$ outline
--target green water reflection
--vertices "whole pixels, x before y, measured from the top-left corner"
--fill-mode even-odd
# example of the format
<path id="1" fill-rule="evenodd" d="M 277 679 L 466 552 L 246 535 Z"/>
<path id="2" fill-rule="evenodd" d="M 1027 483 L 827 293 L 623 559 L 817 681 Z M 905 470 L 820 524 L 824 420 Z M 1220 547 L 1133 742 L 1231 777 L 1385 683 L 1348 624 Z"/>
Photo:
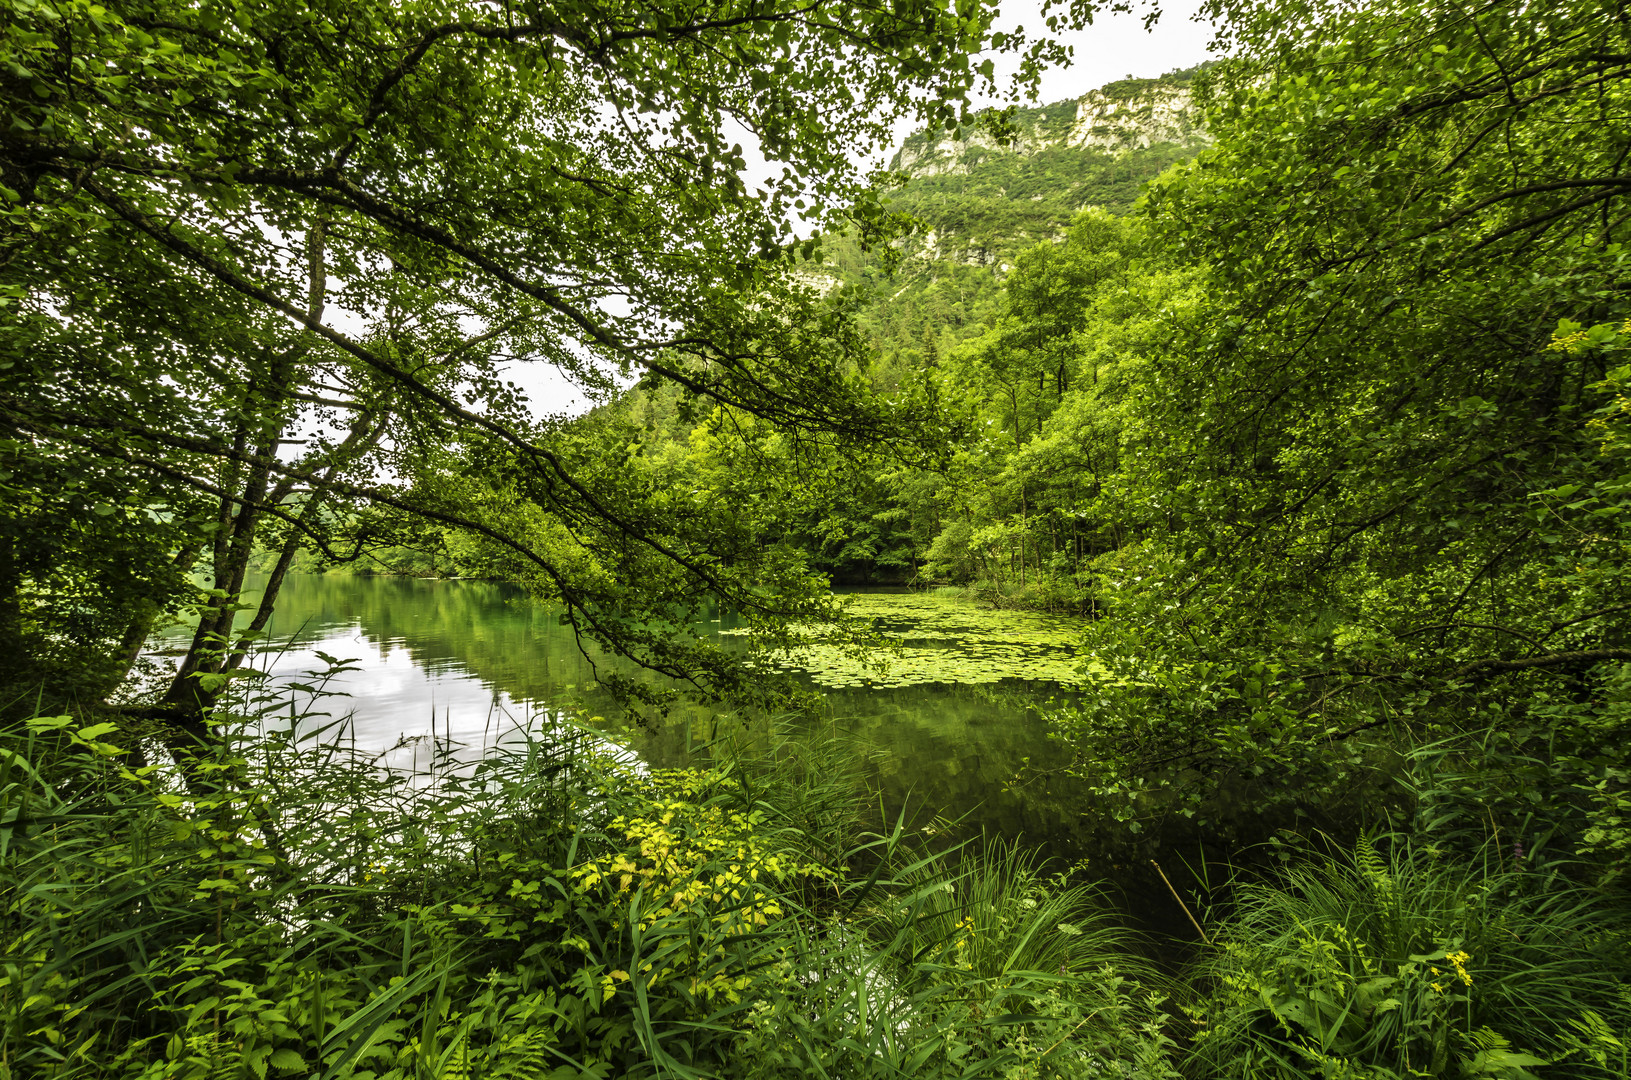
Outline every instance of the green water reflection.
<path id="1" fill-rule="evenodd" d="M 595 688 L 595 664 L 624 669 L 593 646 L 581 647 L 551 607 L 531 602 L 516 588 L 499 583 L 333 575 L 289 577 L 282 591 L 261 665 L 275 683 L 324 666 L 318 653 L 358 661 L 358 669 L 337 679 L 332 687 L 350 695 L 329 706 L 336 715 L 350 711 L 356 744 L 403 764 L 429 752 L 430 737 L 475 746 L 493 743 L 516 725 L 539 725 L 559 709 L 574 706 L 613 715 L 613 703 Z M 1046 695 L 1055 689 L 1051 683 L 986 679 L 978 685 L 939 683 L 826 689 L 831 721 L 867 746 L 886 812 L 908 809 L 926 826 L 936 811 L 964 819 L 963 830 L 1017 838 L 1069 859 L 1086 852 L 1082 834 L 1083 800 L 1065 784 L 1007 787 L 1027 761 L 1046 770 L 1065 763 L 1040 717 L 1017 701 L 1024 694 Z M 656 733 L 619 731 L 612 733 L 655 766 L 683 765 L 713 725 L 742 722 L 692 709 Z M 907 632 L 923 598 L 868 593 L 863 599 L 869 613 L 887 615 L 890 630 Z M 731 614 L 714 612 L 708 624 L 726 647 L 744 647 Z M 993 661 L 987 641 L 979 655 L 986 677 Z M 981 611 L 969 604 L 963 622 L 978 623 Z M 164 644 L 183 641 L 179 627 Z M 947 602 L 937 602 L 943 624 Z"/>

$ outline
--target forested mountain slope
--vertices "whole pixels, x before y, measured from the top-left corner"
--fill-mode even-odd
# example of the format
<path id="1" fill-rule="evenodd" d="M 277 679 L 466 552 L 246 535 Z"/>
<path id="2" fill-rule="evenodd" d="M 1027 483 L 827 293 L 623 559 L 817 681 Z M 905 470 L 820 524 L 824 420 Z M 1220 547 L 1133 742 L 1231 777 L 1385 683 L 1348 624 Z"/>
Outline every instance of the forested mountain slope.
<path id="1" fill-rule="evenodd" d="M 1149 181 L 1173 163 L 1187 159 L 1208 142 L 1191 87 L 1199 69 L 1187 69 L 1152 79 L 1124 79 L 1083 96 L 1036 108 L 1014 110 L 1007 129 L 979 128 L 930 136 L 920 131 L 907 138 L 889 165 L 905 182 L 889 195 L 889 208 L 915 218 L 917 230 L 897 243 L 889 261 L 864 251 L 848 236 L 828 239 L 825 264 L 856 292 L 862 325 L 883 361 L 886 384 L 893 381 L 900 366 L 916 367 L 930 346 L 941 351 L 978 332 L 996 315 L 999 286 L 1020 252 L 1042 241 L 1059 241 L 1074 215 L 1092 206 L 1125 215 Z"/>
<path id="2" fill-rule="evenodd" d="M 1199 68 L 1116 82 L 1074 100 L 987 116 L 956 132 L 907 137 L 889 165 L 900 183 L 886 195 L 885 209 L 912 226 L 889 244 L 863 245 L 854 234 L 828 234 L 803 274 L 814 292 L 834 295 L 855 323 L 872 388 L 901 403 L 931 399 L 949 424 L 947 448 L 959 462 L 864 460 L 819 453 L 795 468 L 794 494 L 780 500 L 774 531 L 805 553 L 812 568 L 840 583 L 989 580 L 1006 591 L 1009 578 L 1033 587 L 1042 565 L 1067 546 L 1075 559 L 1093 546 L 1056 528 L 1046 541 L 1002 534 L 1000 555 L 971 551 L 973 531 L 1011 513 L 1032 514 L 1023 489 L 998 480 L 1010 451 L 1037 435 L 1037 425 L 1068 388 L 1076 363 L 1052 363 L 1046 374 L 995 356 L 988 340 L 1006 316 L 1004 287 L 1018 267 L 1041 265 L 1046 251 L 1077 252 L 1066 231 L 1084 211 L 1110 222 L 1129 212 L 1146 185 L 1169 166 L 1192 158 L 1208 141 L 1193 94 Z M 599 416 L 629 425 L 644 454 L 708 476 L 722 453 L 740 469 L 723 447 L 754 443 L 750 420 L 734 412 L 698 413 L 695 400 L 672 382 L 647 382 Z M 756 469 L 773 460 L 786 467 L 788 447 L 779 446 L 754 459 Z M 1069 587 L 1052 601 L 1079 606 L 1082 595 Z M 984 466 L 970 473 L 967 454 L 982 453 Z M 980 450 L 986 435 L 1006 431 L 990 450 Z M 1052 310 L 1066 299 L 1039 297 L 1034 302 Z M 977 489 L 983 501 L 999 498 L 1000 508 L 969 501 Z"/>

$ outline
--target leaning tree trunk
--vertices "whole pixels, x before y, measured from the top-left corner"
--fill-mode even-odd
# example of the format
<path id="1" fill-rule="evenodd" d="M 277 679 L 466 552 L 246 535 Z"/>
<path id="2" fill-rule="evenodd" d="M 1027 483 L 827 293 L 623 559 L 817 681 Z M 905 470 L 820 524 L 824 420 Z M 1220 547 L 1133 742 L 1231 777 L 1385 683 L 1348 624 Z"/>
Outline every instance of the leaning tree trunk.
<path id="1" fill-rule="evenodd" d="M 166 745 L 193 782 L 195 770 L 189 767 L 210 744 L 209 719 L 221 691 L 221 680 L 206 677 L 224 674 L 231 653 L 233 624 L 265 512 L 283 501 L 290 491 L 287 483 L 272 484 L 278 446 L 298 406 L 289 389 L 297 384 L 295 373 L 312 348 L 314 337 L 308 330 L 268 357 L 257 378 L 250 379 L 234 435 L 232 457 L 223 466 L 224 476 L 211 558 L 212 598 L 201 614 L 191 644 L 158 708 L 170 725 Z M 325 221 L 319 218 L 307 232 L 307 315 L 312 322 L 322 318 L 326 288 Z M 262 600 L 268 614 L 276 593 Z"/>

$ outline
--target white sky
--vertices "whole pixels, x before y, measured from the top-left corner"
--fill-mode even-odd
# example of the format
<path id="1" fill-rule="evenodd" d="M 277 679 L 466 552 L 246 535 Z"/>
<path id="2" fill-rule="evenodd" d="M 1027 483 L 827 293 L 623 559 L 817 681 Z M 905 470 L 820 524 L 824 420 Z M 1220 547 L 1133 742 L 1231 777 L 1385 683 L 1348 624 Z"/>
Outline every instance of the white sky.
<path id="1" fill-rule="evenodd" d="M 1207 46 L 1213 35 L 1211 24 L 1195 21 L 1198 0 L 1171 0 L 1163 5 L 1164 15 L 1148 33 L 1142 28 L 1143 12 L 1131 14 L 1102 14 L 1085 30 L 1058 35 L 1060 40 L 1075 49 L 1072 66 L 1044 72 L 1037 104 L 1047 104 L 1078 97 L 1105 84 L 1129 77 L 1152 78 L 1176 69 L 1191 67 L 1209 58 Z M 1046 32 L 1038 0 L 1004 0 L 998 26 L 1006 30 L 1021 25 L 1032 38 Z M 1014 67 L 1012 60 L 995 57 L 998 74 L 1011 74 Z"/>
<path id="2" fill-rule="evenodd" d="M 1106 84 L 1129 77 L 1150 78 L 1209 59 L 1207 47 L 1213 35 L 1211 25 L 1194 20 L 1200 0 L 1168 0 L 1163 16 L 1149 32 L 1144 31 L 1142 13 L 1101 15 L 1086 29 L 1058 36 L 1075 50 L 1071 66 L 1044 72 L 1036 104 L 1047 104 L 1079 97 Z M 541 363 L 512 365 L 509 374 L 527 394 L 537 414 L 583 412 L 590 404 L 578 388 L 552 367 Z M 1046 34 L 1039 0 L 1004 0 L 997 27 L 1006 30 L 1023 27 L 1031 39 Z M 761 176 L 771 171 L 770 165 L 755 161 L 756 142 L 744 131 L 737 136 L 746 149 L 749 163 L 745 180 L 752 190 L 756 173 Z M 1017 65 L 1012 56 L 993 55 L 999 80 L 1010 79 Z M 897 133 L 896 144 L 912 131 L 908 124 Z M 1006 103 L 981 101 L 976 104 Z"/>

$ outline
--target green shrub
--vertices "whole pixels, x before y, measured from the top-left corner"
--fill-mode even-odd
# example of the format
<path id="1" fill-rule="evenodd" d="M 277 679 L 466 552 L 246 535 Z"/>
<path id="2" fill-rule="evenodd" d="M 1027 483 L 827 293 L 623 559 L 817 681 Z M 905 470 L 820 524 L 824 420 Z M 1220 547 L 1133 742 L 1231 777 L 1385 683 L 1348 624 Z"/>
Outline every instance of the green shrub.
<path id="1" fill-rule="evenodd" d="M 732 752 L 716 768 L 645 772 L 591 737 L 566 728 L 468 764 L 440 755 L 429 775 L 396 773 L 336 746 L 332 729 L 294 736 L 261 723 L 291 710 L 278 700 L 216 728 L 217 745 L 184 775 L 168 764 L 141 765 L 116 744 L 113 724 L 80 729 L 68 717 L 40 718 L 0 733 L 0 1080 L 72 1077 L 417 1080 L 458 1077 L 945 1076 L 1147 1075 L 1168 1048 L 1152 1003 L 1084 907 L 1085 893 L 1045 882 L 1015 852 L 957 878 L 938 871 L 940 856 L 916 853 L 902 824 L 880 835 L 861 830 L 853 767 L 820 741 Z M 996 911 L 1008 957 L 921 948 L 930 923 L 949 917 L 937 897 L 956 894 Z M 916 905 L 926 924 L 871 925 L 866 913 Z"/>
<path id="2" fill-rule="evenodd" d="M 1192 1074 L 1209 1077 L 1521 1077 L 1550 1062 L 1574 1077 L 1624 1076 L 1622 1041 L 1631 1041 L 1631 1001 L 1622 990 L 1631 971 L 1631 936 L 1624 913 L 1559 877 L 1500 865 L 1496 851 L 1476 863 L 1456 862 L 1405 845 L 1386 858 L 1363 840 L 1352 857 L 1312 858 L 1283 872 L 1278 880 L 1240 886 L 1235 914 L 1216 935 L 1215 950 L 1200 970 L 1213 989 L 1202 1013 L 1204 1032 L 1193 1047 Z"/>

